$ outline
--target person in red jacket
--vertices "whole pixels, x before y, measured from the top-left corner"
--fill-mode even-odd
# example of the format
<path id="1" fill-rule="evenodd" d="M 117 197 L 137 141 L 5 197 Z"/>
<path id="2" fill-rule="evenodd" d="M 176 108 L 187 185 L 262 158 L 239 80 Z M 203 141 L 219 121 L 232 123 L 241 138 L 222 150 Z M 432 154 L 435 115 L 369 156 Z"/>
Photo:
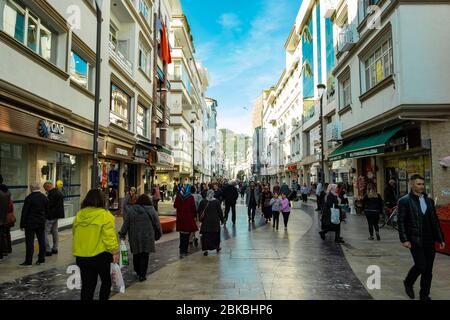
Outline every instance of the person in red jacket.
<path id="1" fill-rule="evenodd" d="M 189 246 L 189 237 L 191 233 L 198 231 L 198 227 L 195 220 L 196 216 L 196 209 L 195 200 L 193 196 L 190 192 L 190 185 L 186 185 L 181 187 L 177 195 L 174 203 L 174 207 L 177 211 L 176 230 L 178 232 L 180 232 L 180 245 L 179 247 L 181 256 L 187 255 Z"/>

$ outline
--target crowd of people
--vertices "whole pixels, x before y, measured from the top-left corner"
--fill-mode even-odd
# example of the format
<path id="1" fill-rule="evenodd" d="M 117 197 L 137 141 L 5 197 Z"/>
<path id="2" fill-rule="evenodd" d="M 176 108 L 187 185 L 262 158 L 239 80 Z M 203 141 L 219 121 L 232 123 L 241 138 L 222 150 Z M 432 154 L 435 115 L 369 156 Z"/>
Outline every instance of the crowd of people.
<path id="1" fill-rule="evenodd" d="M 81 204 L 81 209 L 76 215 L 73 222 L 73 255 L 80 270 L 82 283 L 81 300 L 92 300 L 99 276 L 101 280 L 100 300 L 108 300 L 111 289 L 111 279 L 110 264 L 119 262 L 119 240 L 128 238 L 133 259 L 133 267 L 139 281 L 146 281 L 150 253 L 156 252 L 155 242 L 160 238 L 162 231 L 158 211 L 158 202 L 164 198 L 159 187 L 154 187 L 151 195 L 137 194 L 136 188 L 131 187 L 122 203 L 123 226 L 116 231 L 116 221 L 108 206 L 111 195 L 99 189 L 90 190 Z M 173 190 L 173 206 L 176 210 L 176 231 L 180 233 L 179 251 L 182 258 L 188 254 L 190 246 L 198 246 L 200 237 L 203 254 L 207 256 L 210 250 L 221 251 L 221 226 L 226 227 L 230 211 L 232 225 L 236 226 L 236 206 L 240 194 L 242 203 L 246 205 L 249 225 L 254 223 L 256 214 L 261 214 L 267 224 L 271 221 L 273 230 L 278 230 L 280 215 L 283 216 L 284 227 L 287 231 L 293 201 L 298 201 L 298 194 L 305 203 L 312 190 L 305 184 L 293 183 L 290 188 L 284 181 L 280 186 L 277 182 L 271 189 L 270 184 L 252 181 L 248 183 L 224 180 L 220 182 L 191 184 L 175 184 Z M 421 275 L 420 299 L 429 300 L 433 265 L 435 253 L 435 243 L 445 248 L 444 237 L 437 218 L 434 202 L 425 193 L 424 178 L 419 175 L 412 175 L 410 179 L 411 192 L 399 199 L 395 183 L 392 179 L 385 188 L 384 199 L 377 192 L 374 184 L 369 183 L 362 201 L 363 210 L 367 219 L 370 240 L 380 240 L 379 219 L 385 209 L 398 207 L 398 225 L 400 241 L 404 247 L 410 249 L 414 264 L 403 283 L 408 297 L 414 298 L 413 285 Z M 38 183 L 31 183 L 30 188 L 31 193 L 25 198 L 19 226 L 25 233 L 26 257 L 21 266 L 31 266 L 34 252 L 34 238 L 38 238 L 39 248 L 37 266 L 45 263 L 45 258 L 58 253 L 58 220 L 64 217 L 64 197 L 62 192 L 49 181 L 42 186 Z M 321 223 L 320 237 L 325 241 L 327 232 L 334 232 L 335 243 L 345 243 L 341 234 L 341 222 L 345 220 L 350 209 L 346 185 L 318 183 L 316 187 L 317 205 Z M 12 252 L 10 229 L 15 225 L 14 208 L 10 193 L 0 174 L 0 260 Z M 46 191 L 41 193 L 41 187 Z"/>

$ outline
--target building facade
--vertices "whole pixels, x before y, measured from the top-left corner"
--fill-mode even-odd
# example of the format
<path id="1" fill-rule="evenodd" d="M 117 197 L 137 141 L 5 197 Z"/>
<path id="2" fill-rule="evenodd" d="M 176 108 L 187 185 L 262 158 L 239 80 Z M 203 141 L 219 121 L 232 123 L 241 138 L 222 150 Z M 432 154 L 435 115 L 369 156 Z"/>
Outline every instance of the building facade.
<path id="1" fill-rule="evenodd" d="M 414 172 L 425 176 L 428 192 L 445 204 L 449 202 L 448 173 L 440 160 L 447 156 L 450 97 L 445 82 L 448 73 L 441 69 L 449 66 L 449 56 L 441 53 L 449 50 L 449 36 L 442 26 L 450 8 L 449 3 L 424 1 L 336 1 L 302 1 L 294 26 L 285 46 L 287 56 L 286 66 L 277 85 L 263 92 L 263 162 L 262 176 L 271 181 L 288 177 L 281 175 L 290 153 L 293 162 L 289 166 L 297 171 L 299 182 L 313 184 L 321 178 L 321 156 L 323 147 L 325 172 L 325 182 L 345 183 L 350 191 L 358 199 L 365 193 L 368 183 L 374 183 L 381 194 L 389 179 L 396 180 L 400 196 L 408 191 L 408 179 Z M 299 131 L 300 148 L 294 146 L 294 153 L 286 152 L 286 140 L 296 138 Z M 286 118 L 292 121 L 290 129 L 282 115 L 296 104 L 294 97 L 298 97 L 298 110 Z M 318 83 L 326 85 L 326 90 L 321 97 L 317 87 Z M 440 39 L 438 48 L 432 51 L 428 49 L 436 39 Z M 419 65 L 415 62 L 418 56 L 428 57 Z M 297 63 L 300 67 L 297 75 L 295 66 L 292 77 L 290 71 Z M 293 89 L 289 89 L 289 79 L 294 81 Z M 300 127 L 297 132 L 294 123 Z"/>

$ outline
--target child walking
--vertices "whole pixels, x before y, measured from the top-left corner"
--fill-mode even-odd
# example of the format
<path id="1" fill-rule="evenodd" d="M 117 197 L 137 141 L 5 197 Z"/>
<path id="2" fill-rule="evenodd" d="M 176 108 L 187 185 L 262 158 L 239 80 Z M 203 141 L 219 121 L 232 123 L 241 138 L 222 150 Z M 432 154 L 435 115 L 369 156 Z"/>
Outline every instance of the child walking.
<path id="1" fill-rule="evenodd" d="M 287 229 L 287 228 L 290 212 L 291 211 L 289 199 L 286 196 L 286 194 L 282 194 L 281 205 L 282 205 L 281 210 L 282 211 L 285 228 L 286 231 Z M 278 230 L 278 227 L 277 228 Z"/>
<path id="2" fill-rule="evenodd" d="M 270 201 L 270 205 L 272 206 L 273 224 L 273 229 L 274 229 L 278 230 L 279 222 L 280 211 L 282 210 L 282 202 L 277 193 L 275 193 L 274 192 L 273 197 Z"/>

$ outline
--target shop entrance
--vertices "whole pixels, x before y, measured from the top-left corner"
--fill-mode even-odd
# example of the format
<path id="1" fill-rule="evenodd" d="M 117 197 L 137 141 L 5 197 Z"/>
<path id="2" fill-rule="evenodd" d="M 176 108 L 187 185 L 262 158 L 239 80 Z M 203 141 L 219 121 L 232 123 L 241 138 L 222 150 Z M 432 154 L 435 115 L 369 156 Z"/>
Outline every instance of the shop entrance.
<path id="1" fill-rule="evenodd" d="M 132 164 L 126 163 L 125 166 L 125 187 L 124 192 L 127 193 L 131 187 L 137 187 L 137 177 L 138 167 L 136 164 Z M 138 190 L 138 193 L 142 192 L 142 190 Z"/>

